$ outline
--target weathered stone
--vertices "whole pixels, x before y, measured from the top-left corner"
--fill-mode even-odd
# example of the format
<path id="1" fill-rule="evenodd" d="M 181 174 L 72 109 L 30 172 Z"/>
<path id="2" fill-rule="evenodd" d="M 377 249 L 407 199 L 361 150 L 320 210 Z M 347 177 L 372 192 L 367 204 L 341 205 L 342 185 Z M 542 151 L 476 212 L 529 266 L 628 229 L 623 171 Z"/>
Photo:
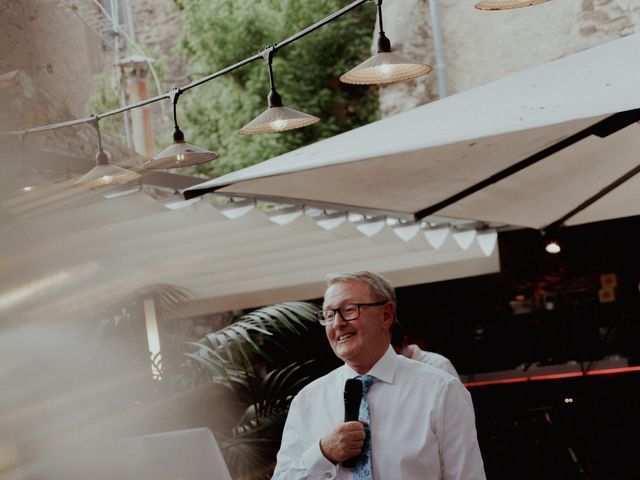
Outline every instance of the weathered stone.
<path id="1" fill-rule="evenodd" d="M 520 70 L 565 56 L 640 30 L 640 2 L 632 0 L 587 0 L 582 2 L 554 0 L 537 6 L 501 12 L 482 12 L 473 8 L 474 1 L 438 0 L 447 88 L 448 94 L 459 92 L 491 81 Z M 435 62 L 431 14 L 428 0 L 385 0 L 383 4 L 384 25 L 387 35 L 402 54 L 417 61 Z M 380 100 L 382 115 L 389 116 L 437 99 L 437 67 L 433 72 L 424 77 L 405 84 L 392 85 L 380 88 Z"/>

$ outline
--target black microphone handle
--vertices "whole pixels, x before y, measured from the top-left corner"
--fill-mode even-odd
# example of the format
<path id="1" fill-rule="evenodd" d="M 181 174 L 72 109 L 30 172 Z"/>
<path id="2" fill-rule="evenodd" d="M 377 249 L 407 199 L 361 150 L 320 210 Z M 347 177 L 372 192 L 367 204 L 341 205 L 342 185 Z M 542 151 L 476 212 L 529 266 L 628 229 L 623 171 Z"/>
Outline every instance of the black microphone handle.
<path id="1" fill-rule="evenodd" d="M 354 421 L 359 421 L 359 411 L 362 398 L 362 392 L 363 388 L 361 380 L 355 378 L 347 380 L 345 384 L 344 396 L 345 410 L 345 422 Z M 342 462 L 342 466 L 348 468 L 353 468 L 359 459 L 359 455 L 356 456 Z"/>

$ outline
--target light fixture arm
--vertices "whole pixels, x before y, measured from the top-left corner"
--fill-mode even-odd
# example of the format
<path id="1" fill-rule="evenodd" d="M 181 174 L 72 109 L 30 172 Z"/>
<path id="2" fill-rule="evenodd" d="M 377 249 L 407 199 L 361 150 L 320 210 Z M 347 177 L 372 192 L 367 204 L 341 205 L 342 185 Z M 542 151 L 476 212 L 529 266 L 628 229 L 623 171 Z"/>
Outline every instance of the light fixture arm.
<path id="1" fill-rule="evenodd" d="M 19 152 L 20 158 L 22 163 L 24 163 L 24 144 L 25 138 L 28 133 L 29 132 L 24 131 L 20 131 L 18 135 L 19 135 Z"/>
<path id="2" fill-rule="evenodd" d="M 391 45 L 390 41 L 386 36 L 383 27 L 382 4 L 382 0 L 375 0 L 377 6 L 378 12 L 379 29 L 379 33 L 377 45 L 377 53 L 391 52 Z"/>
<path id="3" fill-rule="evenodd" d="M 275 107 L 282 107 L 283 103 L 281 97 L 276 90 L 275 85 L 273 70 L 272 66 L 273 56 L 276 50 L 276 47 L 272 45 L 265 48 L 265 50 L 261 53 L 268 67 L 269 78 L 270 84 L 270 91 L 268 95 L 268 105 L 270 108 Z"/>
<path id="4" fill-rule="evenodd" d="M 109 164 L 107 156 L 103 149 L 102 145 L 102 141 L 101 134 L 99 126 L 99 117 L 93 114 L 90 116 L 91 120 L 90 122 L 95 129 L 97 134 L 98 142 L 98 151 L 96 155 L 96 163 L 99 167 L 99 165 L 105 165 Z"/>
<path id="5" fill-rule="evenodd" d="M 171 99 L 173 107 L 173 114 L 174 126 L 173 139 L 175 143 L 184 143 L 184 134 L 180 129 L 177 122 L 177 105 L 178 99 L 182 92 L 181 88 L 175 87 L 169 92 L 169 98 Z"/>
<path id="6" fill-rule="evenodd" d="M 20 131 L 18 135 L 19 135 L 19 150 L 20 166 L 20 170 L 22 175 L 26 175 L 27 169 L 24 153 L 24 144 L 25 138 L 28 133 L 29 132 L 24 131 Z"/>

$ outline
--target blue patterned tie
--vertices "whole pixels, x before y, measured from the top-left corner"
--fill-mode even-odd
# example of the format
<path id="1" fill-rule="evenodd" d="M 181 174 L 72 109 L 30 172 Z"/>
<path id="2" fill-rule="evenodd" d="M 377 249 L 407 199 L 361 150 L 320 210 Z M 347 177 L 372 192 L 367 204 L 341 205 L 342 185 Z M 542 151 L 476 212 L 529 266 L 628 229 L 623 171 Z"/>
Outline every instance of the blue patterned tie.
<path id="1" fill-rule="evenodd" d="M 366 437 L 362 452 L 353 470 L 353 476 L 354 480 L 372 480 L 371 447 L 371 437 L 370 422 L 371 422 L 367 395 L 371 385 L 378 379 L 369 375 L 360 377 L 363 384 L 362 400 L 360 406 L 359 419 L 367 424 L 365 428 Z"/>

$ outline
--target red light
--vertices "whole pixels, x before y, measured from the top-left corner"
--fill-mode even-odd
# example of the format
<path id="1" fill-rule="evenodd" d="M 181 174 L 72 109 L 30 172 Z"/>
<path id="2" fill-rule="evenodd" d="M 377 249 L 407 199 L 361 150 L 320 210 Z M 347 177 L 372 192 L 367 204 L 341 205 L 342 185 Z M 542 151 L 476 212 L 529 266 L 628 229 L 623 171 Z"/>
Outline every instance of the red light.
<path id="1" fill-rule="evenodd" d="M 472 381 L 463 383 L 467 388 L 472 387 L 492 385 L 529 382 L 530 381 L 539 381 L 572 378 L 586 376 L 619 374 L 633 372 L 640 372 L 640 366 L 636 366 L 632 367 L 625 367 L 595 370 L 584 372 L 571 372 L 552 374 L 525 376 L 527 377 L 516 377 L 482 381 Z"/>

